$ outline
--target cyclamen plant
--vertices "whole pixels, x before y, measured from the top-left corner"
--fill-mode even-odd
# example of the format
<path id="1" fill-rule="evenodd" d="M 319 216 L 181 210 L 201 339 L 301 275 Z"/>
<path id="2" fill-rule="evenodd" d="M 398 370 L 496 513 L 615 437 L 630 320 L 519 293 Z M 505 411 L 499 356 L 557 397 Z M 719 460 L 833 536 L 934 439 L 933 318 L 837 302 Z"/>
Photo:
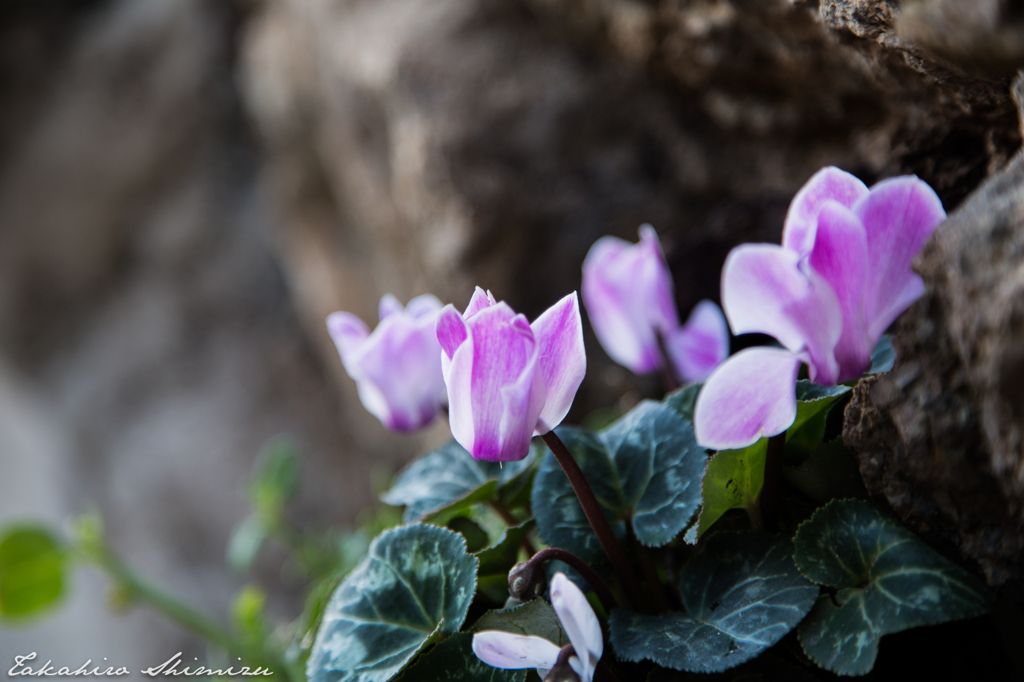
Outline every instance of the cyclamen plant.
<path id="1" fill-rule="evenodd" d="M 680 328 L 668 271 L 653 228 L 642 228 L 639 245 L 606 238 L 594 245 L 583 267 L 583 298 L 598 338 L 613 359 L 640 373 L 669 367 L 687 381 L 711 375 L 655 401 L 645 400 L 603 430 L 562 425 L 586 371 L 581 314 L 575 293 L 560 299 L 532 323 L 479 287 L 463 313 L 426 295 L 404 307 L 388 295 L 381 301 L 381 322 L 373 332 L 347 312 L 332 315 L 327 324 L 365 405 L 390 430 L 408 431 L 429 424 L 447 399 L 453 440 L 407 465 L 381 500 L 403 510 L 400 525 L 383 511 L 364 532 L 338 538 L 309 536 L 289 526 L 281 513 L 296 481 L 293 460 L 278 453 L 264 459 L 249 491 L 255 512 L 238 530 L 229 551 L 233 565 L 246 570 L 267 538 L 279 538 L 313 582 L 306 610 L 289 628 L 271 628 L 258 593 L 240 592 L 233 631 L 224 630 L 141 581 L 108 550 L 95 523 L 82 524 L 71 548 L 38 529 L 12 529 L 0 539 L 0 614 L 41 608 L 55 597 L 24 577 L 42 565 L 59 567 L 72 552 L 109 573 L 121 593 L 146 602 L 240 658 L 259 660 L 292 682 L 424 682 L 443 678 L 455 682 L 669 680 L 677 673 L 714 673 L 741 666 L 753 677 L 780 661 L 858 676 L 873 670 L 881 639 L 894 632 L 985 614 L 994 596 L 981 579 L 945 558 L 868 500 L 855 461 L 843 444 L 841 422 L 852 384 L 866 372 L 888 371 L 892 357 L 882 333 L 924 290 L 909 264 L 945 213 L 931 188 L 914 177 L 893 178 L 868 188 L 848 173 L 830 167 L 816 174 L 796 196 L 786 218 L 782 245 L 740 245 L 729 255 L 722 274 L 722 302 L 733 333 L 769 333 L 783 346 L 745 349 L 727 360 L 728 332 L 715 304 L 701 304 Z M 9 584 L 33 584 L 32 590 L 11 601 Z M 777 644 L 793 631 L 800 650 Z M 811 380 L 797 380 L 803 364 Z"/>

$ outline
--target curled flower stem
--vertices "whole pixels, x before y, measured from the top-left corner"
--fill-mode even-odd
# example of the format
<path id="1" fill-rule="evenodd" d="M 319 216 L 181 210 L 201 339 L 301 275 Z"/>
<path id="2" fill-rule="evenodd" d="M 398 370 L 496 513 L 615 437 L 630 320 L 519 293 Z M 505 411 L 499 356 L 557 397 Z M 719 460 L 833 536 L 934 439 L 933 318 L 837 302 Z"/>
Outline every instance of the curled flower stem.
<path id="1" fill-rule="evenodd" d="M 764 529 L 769 532 L 777 532 L 780 514 L 783 457 L 784 453 L 786 432 L 768 438 L 765 466 L 764 479 L 760 497 L 761 519 Z"/>
<path id="2" fill-rule="evenodd" d="M 514 589 L 517 594 L 512 594 L 517 598 L 530 595 L 539 576 L 544 574 L 539 570 L 545 562 L 552 560 L 561 561 L 575 570 L 585 579 L 600 600 L 606 611 L 619 606 L 607 585 L 595 571 L 578 557 L 570 552 L 561 548 L 549 547 L 536 553 L 527 561 L 514 567 L 510 575 L 510 592 Z M 513 588 L 515 582 L 522 583 Z"/>
<path id="3" fill-rule="evenodd" d="M 646 603 L 639 588 L 636 576 L 626 557 L 624 552 L 582 471 L 567 448 L 553 430 L 541 436 L 554 455 L 565 473 L 580 503 L 586 517 L 594 531 L 602 548 L 609 559 L 625 591 L 630 608 L 634 609 Z"/>

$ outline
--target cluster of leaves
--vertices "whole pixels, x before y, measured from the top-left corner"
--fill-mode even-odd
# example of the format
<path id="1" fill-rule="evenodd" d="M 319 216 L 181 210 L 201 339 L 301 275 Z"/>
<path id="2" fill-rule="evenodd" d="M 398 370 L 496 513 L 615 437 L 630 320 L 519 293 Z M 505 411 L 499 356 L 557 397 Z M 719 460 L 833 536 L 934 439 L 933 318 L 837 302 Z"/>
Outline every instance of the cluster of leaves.
<path id="1" fill-rule="evenodd" d="M 841 674 L 860 675 L 872 670 L 882 636 L 910 628 L 981 615 L 993 597 L 982 581 L 942 557 L 911 532 L 867 502 L 856 464 L 839 437 L 849 386 L 824 388 L 803 380 L 797 384 L 798 416 L 784 438 L 783 475 L 788 484 L 778 533 L 763 532 L 760 511 L 768 441 L 739 450 L 709 453 L 696 443 L 691 420 L 699 386 L 686 387 L 659 402 L 645 401 L 601 430 L 565 426 L 556 432 L 575 458 L 642 581 L 648 603 L 607 610 L 594 594 L 590 600 L 607 627 L 605 658 L 622 679 L 670 680 L 689 673 L 716 673 L 748 662 L 795 631 L 789 657 Z M 247 490 L 253 513 L 237 528 L 228 548 L 228 564 L 243 574 L 251 572 L 264 546 L 273 542 L 287 550 L 286 573 L 306 583 L 309 595 L 301 617 L 283 628 L 270 625 L 263 590 L 253 581 L 233 601 L 231 629 L 219 634 L 178 606 L 175 617 L 228 649 L 266 662 L 291 680 L 318 682 L 417 682 L 421 680 L 524 682 L 534 672 L 493 669 L 472 655 L 472 634 L 485 628 L 541 636 L 561 646 L 569 642 L 551 606 L 541 597 L 521 604 L 509 598 L 508 575 L 513 566 L 544 546 L 558 547 L 579 557 L 605 579 L 621 605 L 628 603 L 566 476 L 551 453 L 538 441 L 524 461 L 501 465 L 476 461 L 454 440 L 411 463 L 381 497 L 385 504 L 353 531 L 313 534 L 294 528 L 284 512 L 297 489 L 299 474 L 294 453 L 287 443 L 273 442 L 261 456 Z M 44 610 L 62 597 L 69 565 L 83 559 L 108 570 L 123 601 L 146 600 L 159 608 L 167 599 L 131 575 L 104 547 L 98 521 L 85 519 L 69 544 L 41 526 L 15 526 L 0 533 L 0 618 L 18 619 Z M 892 352 L 882 344 L 873 372 L 887 369 Z M 559 564 L 586 592 L 592 588 L 578 574 Z"/>
<path id="2" fill-rule="evenodd" d="M 882 636 L 909 628 L 984 614 L 993 596 L 981 580 L 945 559 L 917 537 L 867 502 L 855 464 L 838 436 L 849 386 L 825 388 L 803 381 L 798 384 L 798 417 L 785 436 L 784 474 L 789 492 L 779 534 L 761 531 L 759 510 L 767 447 L 765 439 L 745 449 L 710 454 L 695 443 L 691 421 L 698 386 L 687 387 L 659 402 L 645 401 L 601 431 L 566 426 L 556 431 L 583 471 L 613 529 L 644 577 L 651 604 L 605 612 L 595 597 L 591 601 L 608 622 L 606 659 L 614 659 L 623 679 L 665 679 L 669 671 L 716 673 L 751 660 L 795 630 L 801 647 L 800 660 L 845 675 L 870 672 Z M 384 680 L 525 680 L 526 672 L 488 669 L 471 654 L 470 633 L 495 628 L 565 642 L 550 607 L 541 597 L 520 606 L 505 606 L 507 573 L 517 559 L 527 559 L 526 544 L 555 546 L 572 552 L 606 578 L 617 596 L 623 595 L 566 477 L 551 454 L 538 446 L 525 461 L 502 466 L 476 461 L 454 441 L 410 464 L 382 498 L 391 505 L 405 505 L 404 526 L 377 537 L 364 561 L 338 587 L 326 609 L 307 667 L 311 682 L 380 682 Z M 885 368 L 884 347 L 876 370 Z"/>

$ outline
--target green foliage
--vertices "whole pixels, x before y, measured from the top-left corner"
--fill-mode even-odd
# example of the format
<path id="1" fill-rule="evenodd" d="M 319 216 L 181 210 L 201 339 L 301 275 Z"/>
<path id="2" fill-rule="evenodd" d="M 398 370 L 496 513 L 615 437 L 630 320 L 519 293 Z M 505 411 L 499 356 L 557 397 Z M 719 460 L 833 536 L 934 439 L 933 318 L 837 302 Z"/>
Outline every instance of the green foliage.
<path id="1" fill-rule="evenodd" d="M 511 526 L 506 529 L 497 543 L 490 547 L 479 551 L 475 555 L 479 561 L 479 575 L 500 574 L 506 576 L 517 560 L 520 549 L 531 531 L 535 528 L 536 522 L 531 519 L 516 526 Z"/>
<path id="2" fill-rule="evenodd" d="M 394 485 L 380 497 L 388 505 L 405 506 L 404 522 L 436 519 L 443 512 L 454 513 L 479 503 L 495 500 L 501 493 L 513 498 L 528 482 L 536 456 L 535 450 L 524 460 L 517 462 L 498 463 L 475 460 L 460 444 L 454 440 L 412 462 L 399 474 Z"/>
<path id="3" fill-rule="evenodd" d="M 46 527 L 35 525 L 17 525 L 6 528 L 0 535 L 0 618 L 20 618 L 36 615 L 59 600 L 64 591 L 67 553 L 61 544 Z"/>
<path id="4" fill-rule="evenodd" d="M 730 509 L 744 509 L 752 519 L 752 526 L 759 525 L 760 511 L 760 493 L 763 486 L 767 446 L 767 438 L 762 438 L 746 448 L 720 451 L 712 457 L 707 466 L 702 483 L 703 504 L 697 522 L 685 535 L 685 541 L 694 545 L 716 521 Z"/>
<path id="5" fill-rule="evenodd" d="M 253 474 L 248 487 L 248 498 L 256 511 L 269 520 L 276 520 L 280 515 L 286 502 L 293 498 L 298 490 L 300 478 L 300 470 L 294 445 L 288 439 L 278 438 L 270 441 L 258 457 Z"/>
<path id="6" fill-rule="evenodd" d="M 494 603 L 504 603 L 509 596 L 508 573 L 519 560 L 519 556 L 525 541 L 537 524 L 531 519 L 519 525 L 505 528 L 497 542 L 491 546 L 474 553 L 479 562 L 478 577 L 478 590 Z"/>
<path id="7" fill-rule="evenodd" d="M 862 675 L 872 670 L 881 636 L 911 628 L 981 615 L 990 609 L 992 594 L 982 581 L 945 559 L 912 533 L 864 501 L 836 500 L 823 507 L 799 527 L 795 540 L 795 563 L 807 579 L 835 590 L 835 594 L 822 596 L 799 630 L 800 641 L 807 655 L 822 667 L 844 675 Z"/>
<path id="8" fill-rule="evenodd" d="M 797 404 L 797 414 L 794 422 L 786 432 L 786 441 L 787 461 L 801 461 L 811 454 L 824 440 L 826 420 L 829 408 L 842 396 L 850 392 L 850 387 L 843 385 L 825 387 L 806 381 L 798 381 L 796 386 Z"/>
<path id="9" fill-rule="evenodd" d="M 686 532 L 685 541 L 691 544 L 696 543 L 718 519 L 731 509 L 744 509 L 750 518 L 752 527 L 760 526 L 760 496 L 763 485 L 768 438 L 763 438 L 744 448 L 721 451 L 714 455 L 709 462 L 702 481 L 702 505 L 697 523 Z M 830 406 L 852 389 L 843 385 L 826 387 L 803 380 L 796 383 L 797 413 L 794 422 L 786 432 L 787 459 L 799 465 L 816 452 L 821 445 L 825 434 L 826 419 Z M 820 482 L 815 478 L 820 461 L 797 474 L 820 488 L 830 488 L 842 482 L 828 480 Z M 845 493 L 854 488 L 842 487 Z"/>
<path id="10" fill-rule="evenodd" d="M 326 607 L 306 668 L 310 682 L 384 682 L 403 669 L 425 646 L 444 635 L 457 632 L 462 625 L 476 589 L 477 560 L 466 552 L 466 543 L 459 534 L 431 525 L 415 524 L 386 531 L 371 544 L 367 557 L 338 586 Z"/>
<path id="11" fill-rule="evenodd" d="M 716 672 L 728 669 L 747 661 L 774 644 L 795 627 L 811 608 L 819 590 L 800 575 L 792 559 L 793 547 L 788 539 L 755 532 L 717 533 L 710 538 L 702 552 L 685 566 L 680 575 L 679 591 L 685 611 L 659 615 L 642 615 L 619 609 L 613 610 L 610 627 L 612 645 L 619 659 L 635 662 L 646 659 L 672 669 L 693 672 Z"/>
<path id="12" fill-rule="evenodd" d="M 696 400 L 702 387 L 701 383 L 695 383 L 676 390 L 666 396 L 662 402 L 667 406 L 675 410 L 686 420 L 692 422 Z"/>
<path id="13" fill-rule="evenodd" d="M 700 501 L 699 481 L 707 459 L 706 451 L 696 444 L 691 424 L 682 419 L 676 411 L 658 403 L 644 401 L 621 419 L 600 433 L 571 428 L 558 429 L 557 433 L 577 461 L 617 535 L 624 536 L 627 518 L 638 541 L 647 546 L 661 546 L 671 541 L 689 522 Z M 553 456 L 548 454 L 541 463 L 534 484 L 532 504 L 541 537 L 549 544 L 567 549 L 588 562 L 602 561 L 603 553 L 566 476 Z"/>
<path id="14" fill-rule="evenodd" d="M 449 529 L 461 534 L 467 543 L 467 550 L 471 553 L 475 553 L 487 547 L 489 539 L 487 532 L 477 523 L 471 519 L 465 516 L 457 516 L 449 520 L 445 526 Z"/>
<path id="15" fill-rule="evenodd" d="M 504 670 L 487 665 L 476 657 L 472 649 L 472 635 L 465 633 L 456 633 L 421 656 L 397 679 L 401 682 L 523 682 L 526 677 L 526 670 Z"/>
<path id="16" fill-rule="evenodd" d="M 235 631 L 247 642 L 261 642 L 267 635 L 269 629 L 265 614 L 266 602 L 266 593 L 256 585 L 250 584 L 242 588 L 237 594 L 231 604 L 231 620 Z"/>
<path id="17" fill-rule="evenodd" d="M 244 573 L 249 571 L 267 539 L 280 530 L 283 523 L 283 513 L 286 503 L 294 497 L 298 490 L 300 478 L 300 470 L 294 446 L 286 438 L 276 438 L 269 442 L 257 458 L 245 493 L 253 511 L 234 531 L 229 541 L 227 552 L 227 564 L 237 572 Z"/>
<path id="18" fill-rule="evenodd" d="M 569 644 L 569 639 L 550 604 L 543 599 L 538 598 L 519 605 L 503 609 L 488 611 L 470 628 L 470 632 L 480 632 L 486 630 L 495 630 L 524 635 L 539 636 L 561 647 Z"/>

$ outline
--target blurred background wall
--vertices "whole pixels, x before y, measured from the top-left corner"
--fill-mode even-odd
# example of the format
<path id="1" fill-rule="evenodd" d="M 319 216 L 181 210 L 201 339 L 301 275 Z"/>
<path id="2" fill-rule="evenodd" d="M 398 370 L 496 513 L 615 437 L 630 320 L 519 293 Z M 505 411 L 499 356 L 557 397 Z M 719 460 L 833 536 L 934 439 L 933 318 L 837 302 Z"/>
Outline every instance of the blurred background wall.
<path id="1" fill-rule="evenodd" d="M 950 211 L 986 177 L 1001 169 L 1021 144 L 1009 84 L 1018 55 L 986 52 L 1005 8 L 987 0 L 961 17 L 955 3 L 861 0 L 7 0 L 0 10 L 0 520 L 38 516 L 56 522 L 95 505 L 105 514 L 112 543 L 137 568 L 213 613 L 222 613 L 243 580 L 223 567 L 224 543 L 247 509 L 240 491 L 258 449 L 273 435 L 290 433 L 301 452 L 305 475 L 295 520 L 323 525 L 350 521 L 372 500 L 371 474 L 394 470 L 418 451 L 447 437 L 444 425 L 412 438 L 392 436 L 362 410 L 322 325 L 325 314 L 343 308 L 375 322 L 377 300 L 388 291 L 403 299 L 428 291 L 461 307 L 478 283 L 532 317 L 579 284 L 579 266 L 592 241 L 607 233 L 633 239 L 639 223 L 652 222 L 664 239 L 683 316 L 700 298 L 717 298 L 720 266 L 730 247 L 742 241 L 777 241 L 788 199 L 817 168 L 835 164 L 868 180 L 914 172 L 934 186 Z M 201 657 L 201 646 L 149 613 L 107 614 L 101 579 L 82 573 L 70 608 L 43 624 L 0 631 L 0 664 L 29 649 L 55 659 L 108 658 L 136 670 L 182 650 Z M 655 387 L 614 367 L 588 335 L 589 373 L 570 419 Z M 284 588 L 271 602 L 280 615 L 294 616 L 296 593 Z M 270 557 L 260 569 L 272 578 L 278 567 Z"/>

